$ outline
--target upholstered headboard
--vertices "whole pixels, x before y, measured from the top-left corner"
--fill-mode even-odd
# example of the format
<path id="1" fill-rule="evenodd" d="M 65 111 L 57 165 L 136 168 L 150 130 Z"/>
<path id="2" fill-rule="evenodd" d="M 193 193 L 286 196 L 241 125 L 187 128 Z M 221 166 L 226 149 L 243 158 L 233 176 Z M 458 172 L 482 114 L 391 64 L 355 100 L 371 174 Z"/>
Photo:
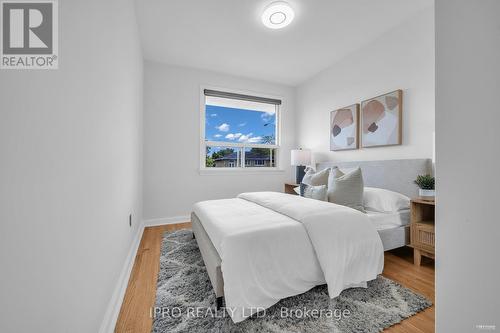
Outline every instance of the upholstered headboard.
<path id="1" fill-rule="evenodd" d="M 347 170 L 355 168 L 359 166 L 362 171 L 365 186 L 383 188 L 398 192 L 406 195 L 410 197 L 415 197 L 418 193 L 418 188 L 413 182 L 419 174 L 432 174 L 432 163 L 431 159 L 402 159 L 400 160 L 361 161 L 357 162 L 334 162 L 330 161 L 317 163 L 316 167 L 318 171 L 333 166 L 337 166 L 342 170 Z"/>

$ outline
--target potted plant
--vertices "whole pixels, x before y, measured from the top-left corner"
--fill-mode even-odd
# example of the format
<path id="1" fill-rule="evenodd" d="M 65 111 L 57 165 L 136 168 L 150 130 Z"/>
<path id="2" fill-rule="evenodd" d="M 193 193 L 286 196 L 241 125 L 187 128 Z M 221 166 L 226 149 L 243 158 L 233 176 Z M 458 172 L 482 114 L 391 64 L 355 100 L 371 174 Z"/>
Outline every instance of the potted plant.
<path id="1" fill-rule="evenodd" d="M 414 181 L 415 183 L 419 188 L 419 196 L 429 198 L 434 198 L 435 196 L 435 178 L 428 174 L 426 175 L 418 175 L 416 180 Z"/>

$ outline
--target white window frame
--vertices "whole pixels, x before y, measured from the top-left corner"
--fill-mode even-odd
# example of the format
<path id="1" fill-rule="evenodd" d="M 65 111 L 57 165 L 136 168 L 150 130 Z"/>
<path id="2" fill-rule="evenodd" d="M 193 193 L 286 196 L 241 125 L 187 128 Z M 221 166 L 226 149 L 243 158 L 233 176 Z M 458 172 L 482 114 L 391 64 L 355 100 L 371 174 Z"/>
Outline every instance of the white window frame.
<path id="1" fill-rule="evenodd" d="M 284 100 L 281 96 L 271 95 L 263 93 L 231 89 L 227 88 L 208 86 L 200 86 L 200 151 L 199 158 L 200 162 L 199 167 L 200 174 L 205 175 L 236 173 L 254 173 L 258 174 L 265 173 L 282 173 L 285 171 L 280 168 L 281 140 L 282 116 L 284 108 Z M 283 103 L 276 108 L 276 141 L 274 145 L 266 144 L 256 144 L 228 142 L 210 141 L 205 141 L 205 123 L 206 119 L 205 108 L 205 89 L 221 91 L 231 93 L 262 97 L 265 98 L 280 99 Z M 219 147 L 230 147 L 241 148 L 242 152 L 240 158 L 242 162 L 239 167 L 225 168 L 206 167 L 206 146 Z M 275 167 L 247 167 L 245 164 L 245 148 L 263 148 L 274 149 L 275 153 L 274 155 Z"/>

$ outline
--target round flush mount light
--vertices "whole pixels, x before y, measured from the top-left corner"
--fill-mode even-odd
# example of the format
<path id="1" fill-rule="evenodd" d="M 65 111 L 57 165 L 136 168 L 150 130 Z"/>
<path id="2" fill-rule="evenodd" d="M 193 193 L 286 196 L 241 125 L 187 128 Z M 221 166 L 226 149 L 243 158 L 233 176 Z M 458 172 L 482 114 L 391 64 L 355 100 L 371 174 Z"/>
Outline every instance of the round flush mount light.
<path id="1" fill-rule="evenodd" d="M 283 1 L 274 2 L 267 6 L 262 14 L 262 23 L 267 27 L 273 29 L 280 29 L 287 26 L 293 21 L 294 17 L 294 13 L 293 9 L 289 5 L 289 4 Z"/>

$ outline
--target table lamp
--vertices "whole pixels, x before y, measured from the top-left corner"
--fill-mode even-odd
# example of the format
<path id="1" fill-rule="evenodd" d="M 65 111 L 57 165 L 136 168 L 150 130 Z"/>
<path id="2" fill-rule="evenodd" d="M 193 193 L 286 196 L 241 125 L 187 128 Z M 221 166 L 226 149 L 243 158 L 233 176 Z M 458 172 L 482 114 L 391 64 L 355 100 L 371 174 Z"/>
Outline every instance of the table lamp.
<path id="1" fill-rule="evenodd" d="M 311 164 L 311 151 L 306 149 L 294 149 L 292 150 L 291 151 L 291 164 L 292 166 L 296 166 L 296 184 L 300 184 L 305 174 L 305 168 L 306 166 Z"/>

